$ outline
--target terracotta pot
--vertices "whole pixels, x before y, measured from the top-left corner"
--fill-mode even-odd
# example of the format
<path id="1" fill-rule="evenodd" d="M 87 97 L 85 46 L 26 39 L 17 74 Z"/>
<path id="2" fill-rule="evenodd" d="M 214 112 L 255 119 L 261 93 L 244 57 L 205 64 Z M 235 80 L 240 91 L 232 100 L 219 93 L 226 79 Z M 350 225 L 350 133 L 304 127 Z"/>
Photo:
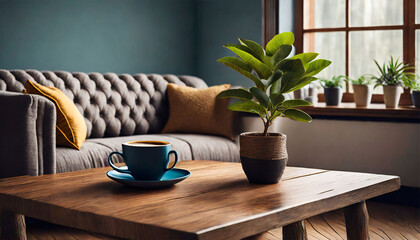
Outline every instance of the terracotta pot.
<path id="1" fill-rule="evenodd" d="M 333 87 L 335 88 L 324 88 L 324 93 L 326 105 L 331 106 L 336 106 L 340 104 L 342 99 L 343 93 L 343 92 L 342 88 L 338 87 Z"/>
<path id="2" fill-rule="evenodd" d="M 372 89 L 370 86 L 366 85 L 353 85 L 354 93 L 354 101 L 357 107 L 366 107 L 370 104 L 372 96 Z"/>
<path id="3" fill-rule="evenodd" d="M 413 103 L 416 108 L 420 108 L 420 91 L 414 90 L 413 90 L 411 94 L 412 100 Z"/>
<path id="4" fill-rule="evenodd" d="M 250 132 L 240 134 L 240 154 L 242 167 L 250 183 L 265 184 L 273 184 L 279 182 L 286 166 L 288 157 L 286 146 L 286 140 L 287 138 L 285 134 L 277 133 L 269 133 L 269 136 L 265 137 L 260 133 L 255 133 Z"/>
<path id="5" fill-rule="evenodd" d="M 387 85 L 383 86 L 384 98 L 386 108 L 396 108 L 398 105 L 402 92 L 403 92 L 401 87 L 397 86 L 385 86 Z"/>
<path id="6" fill-rule="evenodd" d="M 410 89 L 406 88 L 404 88 L 399 102 L 399 106 L 411 106 L 415 103 L 412 102 L 412 94 L 410 93 Z"/>

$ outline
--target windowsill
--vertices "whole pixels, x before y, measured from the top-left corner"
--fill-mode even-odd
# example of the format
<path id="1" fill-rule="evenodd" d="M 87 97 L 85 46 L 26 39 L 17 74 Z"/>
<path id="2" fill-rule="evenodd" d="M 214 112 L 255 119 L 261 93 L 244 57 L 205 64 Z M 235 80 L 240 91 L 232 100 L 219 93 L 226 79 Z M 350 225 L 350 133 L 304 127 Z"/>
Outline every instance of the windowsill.
<path id="1" fill-rule="evenodd" d="M 306 112 L 314 118 L 327 118 L 346 119 L 355 120 L 359 119 L 372 120 L 405 121 L 414 122 L 420 122 L 420 109 L 414 108 L 414 106 L 400 106 L 394 109 L 385 107 L 385 104 L 378 104 L 376 103 L 372 104 L 368 107 L 356 107 L 354 103 L 342 103 L 338 106 L 328 106 L 324 103 L 317 103 L 313 106 L 303 107 L 299 107 Z"/>

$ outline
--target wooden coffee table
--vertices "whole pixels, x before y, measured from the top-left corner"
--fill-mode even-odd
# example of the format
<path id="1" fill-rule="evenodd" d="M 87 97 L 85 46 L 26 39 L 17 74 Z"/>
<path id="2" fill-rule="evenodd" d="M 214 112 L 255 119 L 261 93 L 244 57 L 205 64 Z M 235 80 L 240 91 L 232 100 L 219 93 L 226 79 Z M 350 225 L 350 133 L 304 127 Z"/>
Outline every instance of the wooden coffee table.
<path id="1" fill-rule="evenodd" d="M 273 185 L 256 185 L 248 183 L 239 163 L 233 163 L 195 160 L 178 163 L 178 168 L 186 168 L 192 173 L 189 178 L 168 189 L 142 190 L 128 188 L 109 179 L 105 174 L 111 168 L 101 168 L 34 177 L 24 176 L 0 180 L 0 207 L 3 212 L 1 235 L 2 239 L 26 239 L 24 215 L 53 223 L 123 238 L 136 239 L 183 239 L 240 239 L 251 236 L 258 239 L 258 234 L 277 227 L 283 226 L 284 239 L 306 239 L 306 231 L 302 220 L 329 211 L 345 207 L 346 225 L 349 239 L 368 239 L 368 215 L 364 200 L 399 189 L 400 184 L 399 177 L 382 175 L 290 167 L 286 168 L 281 182 Z"/>

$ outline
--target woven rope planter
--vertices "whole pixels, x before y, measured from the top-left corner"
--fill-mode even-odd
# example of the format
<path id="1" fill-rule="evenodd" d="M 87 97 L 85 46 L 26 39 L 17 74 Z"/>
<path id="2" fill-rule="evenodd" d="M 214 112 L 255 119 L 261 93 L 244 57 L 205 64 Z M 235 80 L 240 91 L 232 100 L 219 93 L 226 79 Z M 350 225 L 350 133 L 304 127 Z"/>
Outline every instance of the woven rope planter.
<path id="1" fill-rule="evenodd" d="M 250 183 L 267 184 L 271 184 L 276 183 L 280 180 L 287 163 L 288 156 L 286 146 L 286 140 L 287 138 L 285 134 L 277 133 L 269 133 L 269 136 L 265 137 L 260 133 L 242 133 L 240 136 L 240 152 L 242 167 Z"/>

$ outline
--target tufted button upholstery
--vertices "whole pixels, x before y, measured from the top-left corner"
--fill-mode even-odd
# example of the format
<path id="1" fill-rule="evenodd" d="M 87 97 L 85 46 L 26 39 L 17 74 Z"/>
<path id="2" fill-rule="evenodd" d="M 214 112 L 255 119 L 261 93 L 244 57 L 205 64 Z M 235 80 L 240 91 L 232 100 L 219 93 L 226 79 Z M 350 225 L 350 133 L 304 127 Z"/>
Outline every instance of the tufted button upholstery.
<path id="1" fill-rule="evenodd" d="M 184 76 L 149 74 L 134 74 L 136 75 L 108 73 L 104 74 L 96 73 L 91 73 L 87 74 L 78 72 L 74 73 L 59 71 L 54 72 L 50 71 L 24 70 L 0 70 L 0 91 L 22 92 L 24 89 L 24 85 L 28 79 L 43 85 L 56 87 L 65 93 L 75 104 L 85 118 L 87 129 L 87 136 L 93 138 L 122 136 L 127 135 L 154 133 L 160 132 L 168 118 L 168 105 L 166 95 L 167 84 L 172 83 L 199 88 L 203 88 L 207 87 L 206 83 L 202 80 L 198 78 L 190 76 Z"/>

